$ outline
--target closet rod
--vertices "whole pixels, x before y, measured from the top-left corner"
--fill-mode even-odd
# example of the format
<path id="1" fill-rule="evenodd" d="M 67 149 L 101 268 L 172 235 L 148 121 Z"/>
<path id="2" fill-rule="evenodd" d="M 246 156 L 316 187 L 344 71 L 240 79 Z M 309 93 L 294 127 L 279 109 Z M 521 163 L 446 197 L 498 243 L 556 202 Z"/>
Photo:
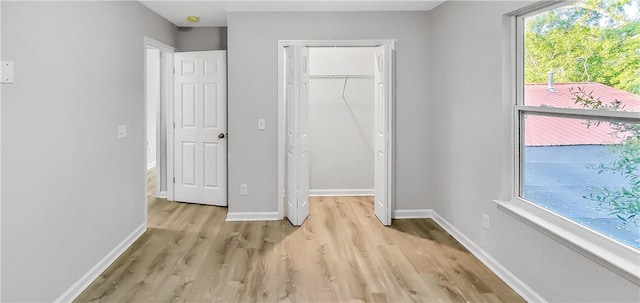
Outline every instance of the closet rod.
<path id="1" fill-rule="evenodd" d="M 372 79 L 375 77 L 372 75 L 310 75 L 309 78 L 312 79 L 344 79 L 348 77 L 348 79 Z"/>

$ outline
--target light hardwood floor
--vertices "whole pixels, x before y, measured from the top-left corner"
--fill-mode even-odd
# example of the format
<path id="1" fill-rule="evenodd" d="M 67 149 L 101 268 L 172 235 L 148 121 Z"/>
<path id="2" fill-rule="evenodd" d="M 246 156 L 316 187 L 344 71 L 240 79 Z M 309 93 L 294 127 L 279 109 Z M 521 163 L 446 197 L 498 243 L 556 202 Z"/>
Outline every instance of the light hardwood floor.
<path id="1" fill-rule="evenodd" d="M 324 197 L 311 199 L 311 214 L 301 228 L 293 227 L 287 220 L 259 222 L 225 222 L 226 208 L 171 202 L 161 199 L 152 199 L 149 204 L 149 230 L 112 265 L 75 301 L 78 302 L 361 302 L 525 302 L 520 297 L 433 221 L 429 219 L 394 220 L 391 227 L 383 227 L 373 214 L 373 203 L 371 197 Z"/>

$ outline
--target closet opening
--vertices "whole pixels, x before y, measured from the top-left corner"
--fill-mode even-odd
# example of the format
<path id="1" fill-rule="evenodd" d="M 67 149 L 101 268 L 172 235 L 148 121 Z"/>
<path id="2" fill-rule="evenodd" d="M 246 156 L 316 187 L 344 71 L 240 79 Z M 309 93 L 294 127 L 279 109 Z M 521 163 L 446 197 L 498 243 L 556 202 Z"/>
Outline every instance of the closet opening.
<path id="1" fill-rule="evenodd" d="M 369 47 L 309 47 L 309 100 L 308 117 L 309 139 L 309 175 L 310 179 L 309 195 L 313 197 L 334 196 L 374 196 L 374 88 L 374 60 L 375 48 Z"/>
<path id="2" fill-rule="evenodd" d="M 279 188 L 282 199 L 280 214 L 288 219 L 295 225 L 301 225 L 310 213 L 310 203 L 323 203 L 322 199 L 335 203 L 358 203 L 360 208 L 372 208 L 376 216 L 385 226 L 391 223 L 393 188 L 393 65 L 394 41 L 292 41 L 286 42 L 280 41 L 280 101 Z M 342 197 L 340 201 L 331 201 L 334 197 Z"/>

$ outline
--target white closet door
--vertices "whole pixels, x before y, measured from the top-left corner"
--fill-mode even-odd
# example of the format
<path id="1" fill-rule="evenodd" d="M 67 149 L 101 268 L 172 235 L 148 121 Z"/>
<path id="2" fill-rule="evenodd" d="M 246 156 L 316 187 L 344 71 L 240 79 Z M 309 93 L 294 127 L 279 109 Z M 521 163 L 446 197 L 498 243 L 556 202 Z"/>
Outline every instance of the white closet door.
<path id="1" fill-rule="evenodd" d="M 374 185 L 375 189 L 374 206 L 374 211 L 377 218 L 385 225 L 391 225 L 390 188 L 390 177 L 391 173 L 390 166 L 390 133 L 391 129 L 389 124 L 388 113 L 391 112 L 391 91 L 389 83 L 391 67 L 391 49 L 385 46 L 379 46 L 375 51 L 375 72 L 374 77 L 375 89 L 374 124 L 375 132 L 374 136 L 375 144 Z"/>
<path id="2" fill-rule="evenodd" d="M 287 175 L 285 195 L 286 203 L 286 216 L 293 225 L 299 226 L 305 221 L 309 214 L 309 164 L 308 119 L 309 53 L 307 47 L 298 45 L 285 48 L 286 105 L 287 115 L 286 127 L 287 133 L 287 158 L 286 162 L 287 170 Z"/>

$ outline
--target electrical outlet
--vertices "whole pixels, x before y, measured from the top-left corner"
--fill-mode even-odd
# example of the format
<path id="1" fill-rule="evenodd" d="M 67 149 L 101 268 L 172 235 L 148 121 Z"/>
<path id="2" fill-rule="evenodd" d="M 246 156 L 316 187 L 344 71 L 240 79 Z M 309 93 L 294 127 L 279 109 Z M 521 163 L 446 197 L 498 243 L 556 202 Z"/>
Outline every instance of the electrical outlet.
<path id="1" fill-rule="evenodd" d="M 121 125 L 119 126 L 118 127 L 117 138 L 120 139 L 126 138 L 127 136 L 127 125 Z"/>
<path id="2" fill-rule="evenodd" d="M 260 130 L 265 130 L 266 128 L 266 120 L 264 119 L 258 119 L 258 123 L 257 123 L 259 131 Z"/>
<path id="3" fill-rule="evenodd" d="M 487 230 L 490 230 L 490 219 L 489 215 L 485 214 L 483 214 L 482 227 Z"/>
<path id="4" fill-rule="evenodd" d="M 247 195 L 248 193 L 248 188 L 247 184 L 240 184 L 240 194 L 243 195 Z"/>
<path id="5" fill-rule="evenodd" d="M 14 81 L 14 63 L 9 61 L 1 61 L 0 64 L 0 83 L 7 84 L 12 84 Z"/>

